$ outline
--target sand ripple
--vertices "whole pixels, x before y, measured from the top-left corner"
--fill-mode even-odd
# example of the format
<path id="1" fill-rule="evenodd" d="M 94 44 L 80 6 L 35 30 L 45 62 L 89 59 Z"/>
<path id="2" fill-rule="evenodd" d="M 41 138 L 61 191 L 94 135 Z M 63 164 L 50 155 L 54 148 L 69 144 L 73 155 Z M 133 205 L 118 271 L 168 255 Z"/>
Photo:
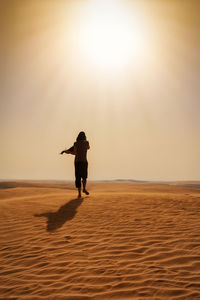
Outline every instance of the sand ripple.
<path id="1" fill-rule="evenodd" d="M 72 300 L 130 299 L 200 299 L 200 202 L 199 191 L 188 187 L 168 186 L 153 186 L 126 184 L 91 184 L 91 195 L 82 199 L 75 199 L 73 190 L 58 186 L 49 187 L 15 186 L 1 191 L 1 200 L 0 204 L 1 222 L 0 231 L 1 235 L 0 248 L 1 261 L 0 278 L 0 299 L 68 299 Z"/>

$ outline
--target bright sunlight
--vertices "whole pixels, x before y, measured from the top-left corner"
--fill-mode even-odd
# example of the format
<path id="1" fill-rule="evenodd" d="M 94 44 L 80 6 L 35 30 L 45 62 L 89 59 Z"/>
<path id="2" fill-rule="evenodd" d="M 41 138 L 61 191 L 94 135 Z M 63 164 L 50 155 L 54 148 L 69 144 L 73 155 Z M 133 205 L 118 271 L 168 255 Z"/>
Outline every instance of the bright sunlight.
<path id="1" fill-rule="evenodd" d="M 80 49 L 82 49 L 84 57 L 88 60 L 88 62 L 96 65 L 97 67 L 109 69 L 113 69 L 125 66 L 132 61 L 144 60 L 145 58 L 147 46 L 147 37 L 144 20 L 135 11 L 135 14 L 129 12 L 128 7 L 124 5 L 121 1 L 114 0 L 100 1 L 96 0 L 89 3 L 89 9 L 87 6 L 87 11 L 80 20 L 79 42 Z"/>

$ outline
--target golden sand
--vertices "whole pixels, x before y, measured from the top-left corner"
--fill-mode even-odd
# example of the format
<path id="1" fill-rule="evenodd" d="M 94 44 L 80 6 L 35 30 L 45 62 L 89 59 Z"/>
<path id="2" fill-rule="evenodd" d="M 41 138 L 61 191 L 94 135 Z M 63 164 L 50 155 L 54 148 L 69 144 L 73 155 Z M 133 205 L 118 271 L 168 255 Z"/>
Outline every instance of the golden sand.
<path id="1" fill-rule="evenodd" d="M 198 183 L 190 186 L 122 183 L 90 183 L 88 187 L 90 191 L 90 195 L 77 200 L 74 184 L 34 182 L 0 182 L 0 259 L 1 263 L 0 274 L 0 299 L 66 299 L 70 300 L 127 299 L 200 299 L 200 189 Z"/>

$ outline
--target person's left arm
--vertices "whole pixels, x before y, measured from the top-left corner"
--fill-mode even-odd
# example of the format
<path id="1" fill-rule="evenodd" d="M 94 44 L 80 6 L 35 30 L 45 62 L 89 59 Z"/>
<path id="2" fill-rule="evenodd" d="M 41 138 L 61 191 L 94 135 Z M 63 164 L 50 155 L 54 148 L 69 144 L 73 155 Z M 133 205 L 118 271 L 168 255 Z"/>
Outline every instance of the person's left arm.
<path id="1" fill-rule="evenodd" d="M 61 155 L 65 153 L 66 153 L 67 150 L 64 150 L 60 152 Z"/>
<path id="2" fill-rule="evenodd" d="M 75 142 L 74 144 L 73 148 L 74 146 L 73 154 L 76 155 L 77 153 L 77 147 Z"/>
<path id="3" fill-rule="evenodd" d="M 66 153 L 66 154 L 70 154 L 74 155 L 74 146 L 70 147 L 69 149 L 61 151 L 60 155 L 61 154 Z"/>

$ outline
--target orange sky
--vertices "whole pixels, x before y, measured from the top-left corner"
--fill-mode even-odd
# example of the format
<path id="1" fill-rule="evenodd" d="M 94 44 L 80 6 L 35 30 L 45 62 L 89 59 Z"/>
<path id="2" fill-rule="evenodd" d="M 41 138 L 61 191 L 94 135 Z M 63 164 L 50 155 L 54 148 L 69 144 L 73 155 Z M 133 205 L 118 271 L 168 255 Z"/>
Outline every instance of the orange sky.
<path id="1" fill-rule="evenodd" d="M 72 145 L 79 131 L 85 131 L 91 146 L 88 156 L 89 164 L 89 179 L 105 179 L 128 178 L 146 180 L 200 180 L 200 151 L 199 52 L 199 1 L 175 0 L 113 1 L 84 0 L 80 1 L 48 0 L 10 0 L 1 2 L 1 23 L 2 33 L 1 61 L 2 95 L 0 105 L 1 144 L 0 155 L 0 179 L 74 179 L 73 156 L 58 156 L 61 150 Z M 139 38 L 141 43 L 139 50 L 135 51 Z M 130 37 L 124 38 L 130 28 Z M 102 45 L 104 40 L 107 36 L 106 45 Z M 112 40 L 107 35 L 107 28 Z M 100 38 L 102 28 L 105 28 Z"/>

